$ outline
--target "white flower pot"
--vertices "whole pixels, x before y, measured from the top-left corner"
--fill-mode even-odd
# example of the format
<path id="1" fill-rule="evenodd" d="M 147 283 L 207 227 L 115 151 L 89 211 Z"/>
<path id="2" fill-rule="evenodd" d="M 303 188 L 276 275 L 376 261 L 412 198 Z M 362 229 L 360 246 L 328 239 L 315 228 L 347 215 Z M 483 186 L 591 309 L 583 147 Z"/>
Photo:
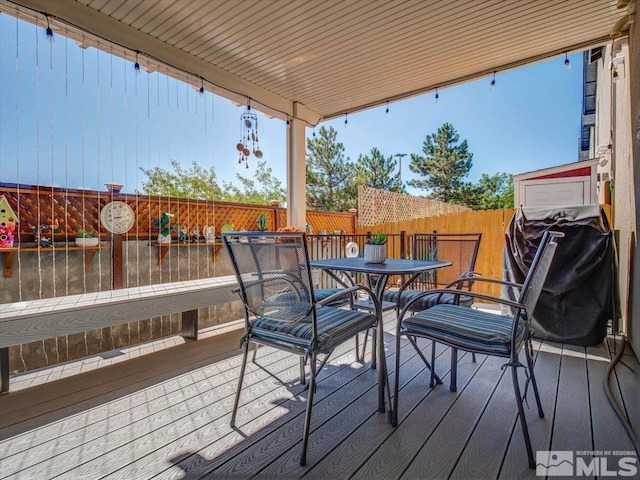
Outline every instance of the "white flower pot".
<path id="1" fill-rule="evenodd" d="M 157 243 L 162 244 L 168 244 L 172 242 L 171 236 L 170 234 L 166 235 L 159 234 L 157 239 Z"/>
<path id="2" fill-rule="evenodd" d="M 366 263 L 385 263 L 387 256 L 387 244 L 379 245 L 366 244 L 364 250 L 364 258 Z"/>
<path id="3" fill-rule="evenodd" d="M 94 247 L 98 245 L 100 240 L 98 237 L 86 237 L 84 238 L 76 238 L 75 241 L 76 245 L 82 247 Z"/>

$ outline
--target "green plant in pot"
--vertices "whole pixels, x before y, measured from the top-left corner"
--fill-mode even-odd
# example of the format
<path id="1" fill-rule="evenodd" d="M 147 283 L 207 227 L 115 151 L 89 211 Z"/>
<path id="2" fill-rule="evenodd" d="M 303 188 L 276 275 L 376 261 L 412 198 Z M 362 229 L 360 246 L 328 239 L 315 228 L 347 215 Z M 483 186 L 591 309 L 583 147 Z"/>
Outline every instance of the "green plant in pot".
<path id="1" fill-rule="evenodd" d="M 364 251 L 364 258 L 366 263 L 385 263 L 387 256 L 387 235 L 381 232 L 378 232 L 371 237 L 366 243 Z"/>
<path id="2" fill-rule="evenodd" d="M 95 233 L 96 232 L 82 229 L 78 229 L 76 236 L 75 242 L 77 246 L 86 247 L 93 246 L 97 246 L 99 243 L 99 238 L 95 236 Z"/>
<path id="3" fill-rule="evenodd" d="M 261 232 L 263 232 L 267 230 L 267 217 L 265 212 L 262 212 L 259 216 L 256 222 L 257 230 Z"/>
<path id="4" fill-rule="evenodd" d="M 159 243 L 171 243 L 171 229 L 172 231 L 171 219 L 174 215 L 167 212 L 163 212 L 159 220 L 154 220 L 154 224 L 159 227 L 159 233 L 157 241 Z"/>

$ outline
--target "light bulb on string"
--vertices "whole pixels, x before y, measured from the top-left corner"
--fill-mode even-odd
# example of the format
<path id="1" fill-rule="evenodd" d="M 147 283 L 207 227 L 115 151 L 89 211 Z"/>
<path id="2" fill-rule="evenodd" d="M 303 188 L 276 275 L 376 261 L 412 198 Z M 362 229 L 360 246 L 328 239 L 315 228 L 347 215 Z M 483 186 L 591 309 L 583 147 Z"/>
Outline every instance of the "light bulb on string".
<path id="1" fill-rule="evenodd" d="M 204 95 L 204 86 L 203 79 L 204 78 L 200 77 L 201 82 L 201 86 L 198 93 L 200 97 L 203 97 Z"/>
<path id="2" fill-rule="evenodd" d="M 136 49 L 135 56 L 134 70 L 136 75 L 139 75 L 140 73 L 140 65 L 138 61 L 138 57 L 139 53 Z"/>
<path id="3" fill-rule="evenodd" d="M 348 114 L 345 113 L 344 127 L 347 128 L 348 124 Z"/>
<path id="4" fill-rule="evenodd" d="M 49 17 L 48 15 L 45 16 L 47 23 L 46 33 L 47 41 L 52 45 L 55 41 L 53 31 L 50 26 Z"/>
<path id="5" fill-rule="evenodd" d="M 496 82 L 495 80 L 496 72 L 497 71 L 494 71 L 492 80 L 490 84 L 490 89 L 493 90 L 495 86 Z"/>
<path id="6" fill-rule="evenodd" d="M 571 64 L 569 59 L 568 58 L 568 52 L 565 52 L 565 56 L 564 65 L 567 70 L 571 68 Z"/>
<path id="7" fill-rule="evenodd" d="M 435 94 L 435 103 L 438 103 L 439 101 L 439 95 L 438 90 L 436 87 Z"/>
<path id="8" fill-rule="evenodd" d="M 619 79 L 619 75 L 617 70 L 618 69 L 614 67 L 612 73 L 612 80 L 614 83 L 618 83 Z"/>
<path id="9" fill-rule="evenodd" d="M 390 112 L 389 107 L 389 103 L 387 100 L 386 104 L 385 117 L 389 117 Z"/>

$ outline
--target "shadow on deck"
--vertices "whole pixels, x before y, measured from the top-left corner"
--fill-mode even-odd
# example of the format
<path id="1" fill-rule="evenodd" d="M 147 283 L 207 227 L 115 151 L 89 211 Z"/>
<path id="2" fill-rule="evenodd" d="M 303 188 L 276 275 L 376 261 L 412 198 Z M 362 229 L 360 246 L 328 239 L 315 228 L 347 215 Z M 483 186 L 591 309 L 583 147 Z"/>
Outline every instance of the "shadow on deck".
<path id="1" fill-rule="evenodd" d="M 249 364 L 235 429 L 228 427 L 240 361 L 238 351 L 239 331 L 234 331 L 176 346 L 113 365 L 0 396 L 0 460 L 2 477 L 45 478 L 62 477 L 175 478 L 406 478 L 536 478 L 536 472 L 528 468 L 510 381 L 500 367 L 505 360 L 479 356 L 475 364 L 469 355 L 460 356 L 457 393 L 448 391 L 449 351 L 440 347 L 437 368 L 446 383 L 433 389 L 428 387 L 428 372 L 408 343 L 402 350 L 400 422 L 396 430 L 386 423 L 386 415 L 377 413 L 376 372 L 357 362 L 351 341 L 337 350 L 320 375 L 313 413 L 307 467 L 298 466 L 306 392 L 299 382 L 297 357 L 260 347 L 257 364 Z M 631 452 L 634 447 L 606 398 L 603 381 L 614 344 L 612 339 L 600 346 L 587 348 L 537 342 L 536 371 L 546 416 L 539 420 L 533 407 L 527 410 L 534 450 L 610 451 Z M 627 350 L 611 382 L 614 394 L 636 431 L 640 431 L 640 385 L 638 360 Z M 387 363 L 393 370 L 393 334 L 386 333 Z M 429 341 L 419 345 L 430 349 Z"/>

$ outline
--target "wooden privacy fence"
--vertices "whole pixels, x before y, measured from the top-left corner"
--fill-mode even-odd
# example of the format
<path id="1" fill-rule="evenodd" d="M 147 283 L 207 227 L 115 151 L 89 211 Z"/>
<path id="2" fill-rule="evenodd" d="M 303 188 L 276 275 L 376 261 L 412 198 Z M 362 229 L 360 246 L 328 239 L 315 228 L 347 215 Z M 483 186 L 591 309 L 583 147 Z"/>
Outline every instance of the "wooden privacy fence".
<path id="1" fill-rule="evenodd" d="M 105 240 L 110 234 L 100 225 L 99 212 L 111 200 L 123 201 L 131 206 L 136 216 L 135 224 L 123 238 L 136 240 L 155 239 L 158 234 L 158 228 L 154 223 L 164 211 L 173 214 L 171 221 L 176 226 L 176 230 L 185 230 L 190 234 L 196 226 L 202 233 L 204 226 L 213 226 L 217 235 L 224 224 L 232 224 L 235 230 L 256 231 L 258 216 L 265 212 L 267 220 L 267 230 L 275 230 L 286 225 L 286 209 L 275 205 L 264 206 L 224 202 L 83 190 L 27 185 L 0 183 L 0 197 L 5 196 L 18 217 L 20 241 L 34 241 L 34 229 L 43 228 L 43 233 L 57 241 L 64 241 L 75 237 L 78 230 L 92 231 Z M 355 212 L 347 213 L 307 211 L 307 223 L 313 232 L 325 231 L 329 232 L 338 231 L 355 234 Z M 175 230 L 172 234 L 177 239 L 178 234 Z"/>
<path id="2" fill-rule="evenodd" d="M 470 211 L 457 212 L 425 218 L 421 218 L 357 228 L 357 233 L 378 232 L 392 233 L 407 232 L 404 246 L 399 242 L 389 245 L 389 257 L 401 258 L 401 248 L 409 256 L 411 251 L 410 247 L 413 233 L 430 233 L 434 231 L 441 233 L 483 233 L 477 258 L 475 270 L 488 278 L 502 278 L 502 262 L 506 228 L 514 213 L 513 208 L 504 210 Z M 499 295 L 501 287 L 493 285 L 484 285 L 477 287 L 477 291 L 494 295 Z M 448 252 L 441 251 L 440 258 L 457 262 L 454 251 Z M 446 268 L 439 273 L 446 280 Z"/>

